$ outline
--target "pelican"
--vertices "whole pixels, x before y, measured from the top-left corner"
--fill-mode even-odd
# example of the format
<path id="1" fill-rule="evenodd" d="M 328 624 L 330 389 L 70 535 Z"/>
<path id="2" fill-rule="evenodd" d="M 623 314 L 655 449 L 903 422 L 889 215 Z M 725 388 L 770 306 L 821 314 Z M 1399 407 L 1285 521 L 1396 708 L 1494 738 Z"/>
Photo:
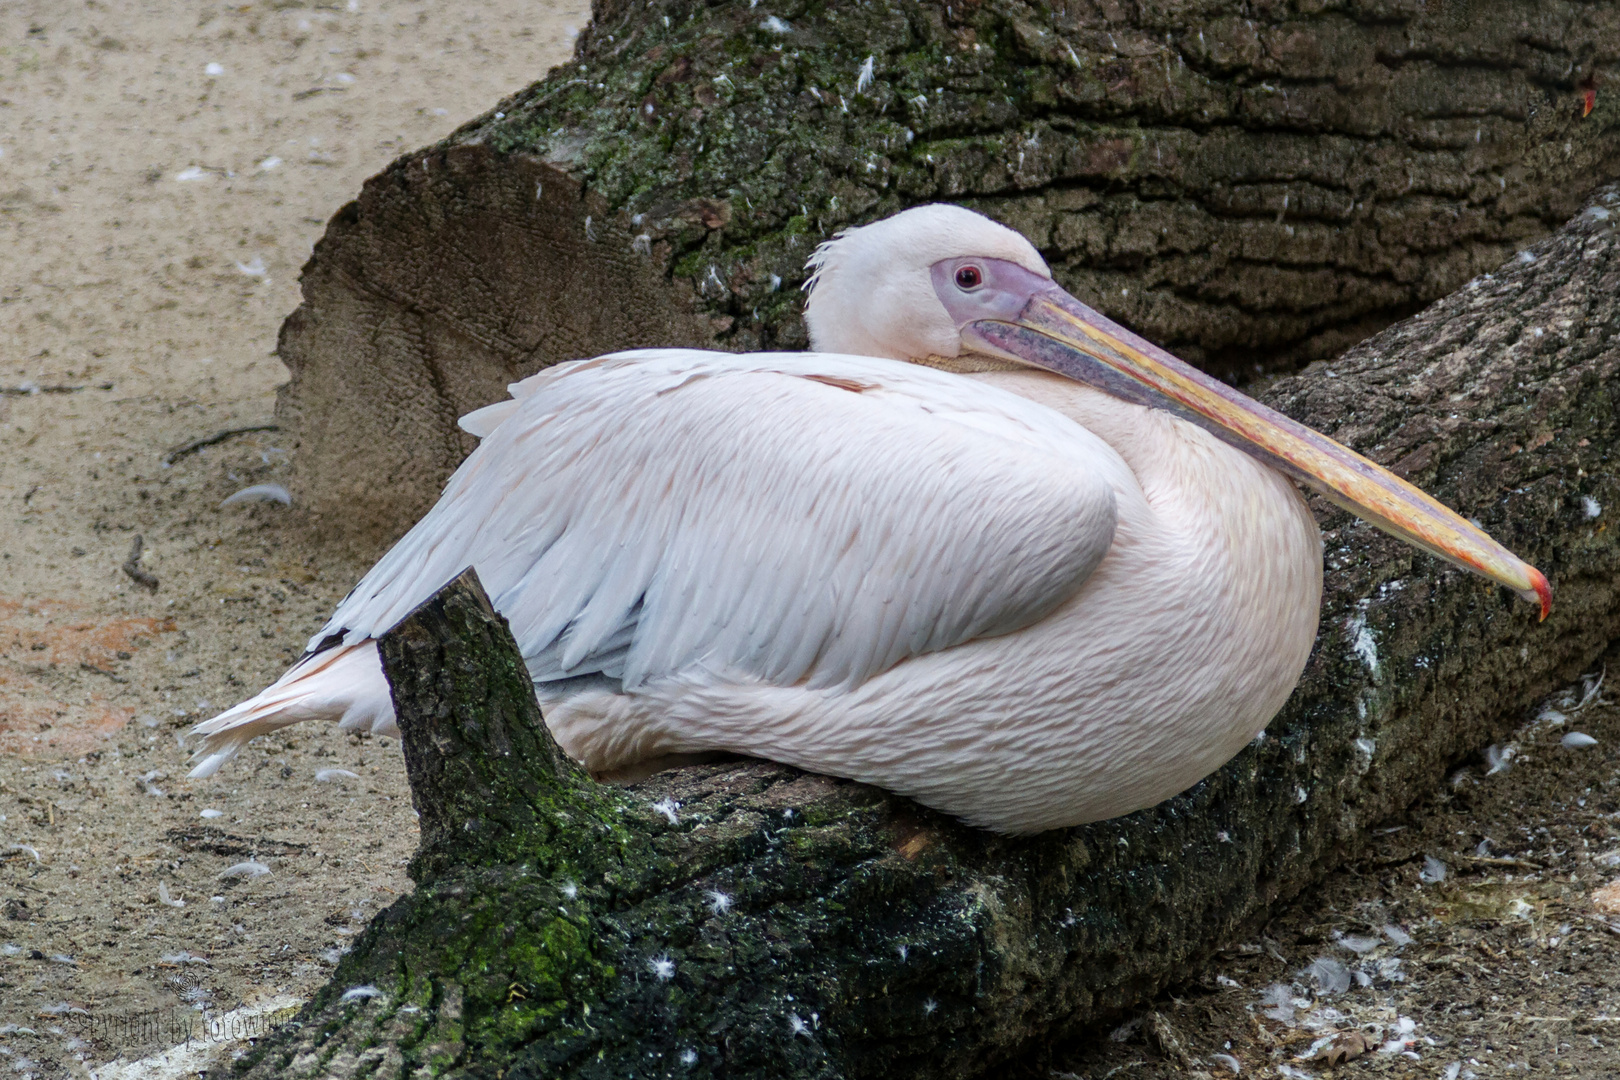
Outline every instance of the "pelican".
<path id="1" fill-rule="evenodd" d="M 251 737 L 308 719 L 336 720 L 344 729 L 398 734 L 376 640 L 470 564 L 512 627 L 548 726 L 563 749 L 599 777 L 632 777 L 706 753 L 733 752 L 874 784 L 993 831 L 1020 835 L 1112 817 L 1158 803 L 1209 775 L 1261 732 L 1294 688 L 1315 639 L 1322 585 L 1321 537 L 1295 480 L 1388 532 L 1550 608 L 1546 578 L 1454 512 L 1365 458 L 1214 380 L 1106 319 L 1059 288 L 1025 237 L 964 208 L 929 204 L 838 235 L 813 254 L 805 316 L 814 352 L 730 354 L 680 349 L 636 350 L 556 365 L 510 386 L 511 399 L 470 413 L 460 425 L 481 439 L 430 512 L 367 573 L 289 671 L 259 695 L 202 724 L 195 777 L 209 776 Z"/>

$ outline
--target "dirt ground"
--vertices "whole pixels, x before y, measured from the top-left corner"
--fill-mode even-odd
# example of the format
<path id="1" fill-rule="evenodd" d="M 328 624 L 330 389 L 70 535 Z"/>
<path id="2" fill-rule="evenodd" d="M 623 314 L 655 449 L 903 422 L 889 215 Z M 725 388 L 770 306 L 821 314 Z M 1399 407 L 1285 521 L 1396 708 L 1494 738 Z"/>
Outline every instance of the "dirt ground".
<path id="1" fill-rule="evenodd" d="M 243 434 L 164 463 L 167 451 L 222 430 L 273 422 L 273 391 L 287 373 L 272 352 L 279 323 L 298 303 L 297 274 L 329 216 L 399 152 L 434 140 L 565 58 L 589 0 L 361 0 L 156 4 L 125 0 L 12 0 L 0 5 L 0 756 L 0 1053 L 6 1075 L 85 1076 L 87 1065 L 131 1060 L 176 1043 L 176 1014 L 284 1005 L 320 984 L 349 936 L 402 889 L 416 831 L 397 747 L 312 729 L 248 753 L 209 782 L 189 782 L 177 734 L 275 677 L 376 554 L 335 551 L 311 541 L 296 509 L 269 502 L 219 507 L 231 492 L 281 477 L 287 462 L 278 431 Z M 138 535 L 154 592 L 121 570 Z M 221 877 L 223 870 L 255 861 L 269 874 Z"/>
<path id="2" fill-rule="evenodd" d="M 273 424 L 273 390 L 287 375 L 272 353 L 277 326 L 297 304 L 296 275 L 328 216 L 398 152 L 429 142 L 563 59 L 588 14 L 584 0 L 490 0 L 443 6 L 418 0 L 157 5 L 124 0 L 13 0 L 0 7 L 0 946 L 0 1057 L 16 1076 L 190 1076 L 241 1049 L 236 1035 L 281 1016 L 324 980 L 346 940 L 403 890 L 416 831 L 397 747 L 315 728 L 252 747 L 211 781 L 188 782 L 179 733 L 275 677 L 375 555 L 315 543 L 296 505 L 219 503 L 240 488 L 277 482 L 289 464 L 276 430 L 253 431 L 174 455 L 214 432 Z M 1059 1077 L 1326 1076 L 1325 1054 L 1358 1052 L 1338 1073 L 1446 1078 L 1615 1074 L 1620 1060 L 1620 898 L 1609 913 L 1592 894 L 1620 872 L 1620 711 L 1578 686 L 1552 717 L 1529 723 L 1496 773 L 1482 759 L 1376 838 L 1373 853 L 1291 908 L 1253 941 L 1110 1034 L 1055 1051 L 1029 1075 Z M 208 1016 L 215 1034 L 165 1057 L 149 1057 L 178 1043 Z M 1574 727 L 1599 741 L 1583 750 L 1559 742 Z"/>
<path id="3" fill-rule="evenodd" d="M 1063 1080 L 1277 1077 L 1507 1078 L 1620 1075 L 1620 770 L 1620 708 L 1605 696 L 1602 667 L 1580 684 L 1552 697 L 1512 737 L 1456 768 L 1445 784 L 1402 817 L 1374 829 L 1369 852 L 1290 906 L 1249 942 L 1220 956 L 1211 968 L 1113 1029 L 1055 1052 L 1026 1075 Z M 1620 672 L 1620 651 L 1606 661 Z"/>

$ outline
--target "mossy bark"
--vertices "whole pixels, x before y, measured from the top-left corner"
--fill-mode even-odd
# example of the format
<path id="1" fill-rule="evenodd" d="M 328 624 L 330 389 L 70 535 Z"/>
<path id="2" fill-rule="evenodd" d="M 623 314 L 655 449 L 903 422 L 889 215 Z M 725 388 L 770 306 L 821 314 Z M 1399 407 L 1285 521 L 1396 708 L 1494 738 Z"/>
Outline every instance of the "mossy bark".
<path id="1" fill-rule="evenodd" d="M 806 255 L 834 230 L 928 200 L 962 201 L 1027 233 L 1075 295 L 1161 344 L 1224 375 L 1288 370 L 1338 351 L 1450 292 L 1564 221 L 1597 183 L 1620 174 L 1620 91 L 1608 87 L 1620 61 L 1620 6 L 1595 0 L 1079 0 L 876 0 L 831 4 L 808 0 L 600 0 L 574 59 L 434 146 L 400 158 L 334 218 L 304 274 L 304 304 L 284 328 L 280 353 L 293 372 L 278 413 L 299 438 L 301 498 L 339 529 L 398 536 L 436 497 L 442 480 L 473 445 L 454 418 L 503 396 L 503 385 L 548 363 L 636 346 L 802 347 L 799 292 Z"/>
<path id="2" fill-rule="evenodd" d="M 1265 738 L 1188 793 L 1126 818 L 1019 840 L 992 837 L 870 788 L 755 762 L 672 770 L 630 790 L 598 787 L 579 775 L 546 735 L 514 644 L 472 580 L 458 581 L 382 641 L 424 835 L 414 891 L 378 917 L 301 1019 L 258 1051 L 254 1076 L 757 1077 L 967 1078 L 1168 986 L 1356 850 L 1370 824 L 1404 806 L 1594 659 L 1620 631 L 1620 496 L 1620 188 L 1611 188 L 1555 237 L 1345 355 L 1275 384 L 1265 399 L 1297 418 L 1349 441 L 1459 508 L 1547 572 L 1556 592 L 1552 618 L 1538 625 L 1533 607 L 1319 504 L 1326 546 L 1326 595 L 1321 634 L 1301 684 Z M 364 984 L 381 996 L 343 998 Z"/>

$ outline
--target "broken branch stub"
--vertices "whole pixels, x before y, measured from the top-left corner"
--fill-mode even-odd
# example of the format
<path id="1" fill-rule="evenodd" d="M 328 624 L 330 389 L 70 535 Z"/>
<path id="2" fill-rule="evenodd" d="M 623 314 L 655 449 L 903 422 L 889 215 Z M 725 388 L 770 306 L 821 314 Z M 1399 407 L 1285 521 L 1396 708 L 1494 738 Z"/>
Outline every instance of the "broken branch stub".
<path id="1" fill-rule="evenodd" d="M 545 727 L 522 658 L 512 645 L 505 619 L 495 612 L 474 571 L 468 568 L 381 639 L 380 649 L 396 706 L 407 770 L 421 830 L 420 845 L 411 875 L 420 881 L 456 864 L 533 862 L 547 870 L 560 856 L 553 845 L 570 843 L 557 825 L 585 806 L 601 817 L 597 786 L 563 753 Z"/>
<path id="2" fill-rule="evenodd" d="M 257 1050 L 252 1076 L 419 1075 L 586 1077 L 969 1078 L 1168 987 L 1362 847 L 1369 826 L 1403 808 L 1593 662 L 1620 631 L 1620 482 L 1611 465 L 1620 447 L 1620 188 L 1611 186 L 1558 234 L 1411 319 L 1268 390 L 1266 402 L 1376 458 L 1479 523 L 1550 576 L 1556 600 L 1548 621 L 1503 589 L 1428 557 L 1318 502 L 1326 562 L 1322 630 L 1300 685 L 1263 739 L 1185 794 L 1129 817 L 1015 841 L 987 835 L 870 788 L 763 763 L 709 765 L 663 772 L 631 790 L 595 786 L 562 760 L 543 730 L 515 643 L 467 577 L 416 612 L 382 642 L 425 836 L 413 892 L 379 915 L 300 1018 Z M 344 990 L 364 984 L 383 996 L 343 1001 Z"/>

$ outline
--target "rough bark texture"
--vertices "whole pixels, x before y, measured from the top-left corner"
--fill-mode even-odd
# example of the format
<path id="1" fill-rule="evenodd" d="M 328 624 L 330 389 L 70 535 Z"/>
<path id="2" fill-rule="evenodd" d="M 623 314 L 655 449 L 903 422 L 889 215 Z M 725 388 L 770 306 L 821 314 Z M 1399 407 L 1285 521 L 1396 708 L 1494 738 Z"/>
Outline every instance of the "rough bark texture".
<path id="1" fill-rule="evenodd" d="M 436 498 L 442 480 L 473 444 L 453 426 L 457 415 L 502 397 L 504 384 L 551 362 L 636 346 L 801 347 L 801 267 L 814 245 L 838 228 L 932 199 L 965 202 L 1027 233 L 1075 295 L 1192 361 L 1229 375 L 1290 369 L 1340 350 L 1453 290 L 1567 219 L 1597 183 L 1620 174 L 1620 94 L 1601 80 L 1620 62 L 1620 5 L 1594 0 L 1077 0 L 1048 6 L 1026 0 L 764 0 L 600 0 L 574 60 L 433 147 L 402 157 L 334 218 L 304 275 L 304 304 L 284 328 L 280 351 L 293 373 L 278 414 L 300 436 L 303 498 L 341 527 L 396 536 Z M 1583 119 L 1587 87 L 1597 107 Z"/>
<path id="2" fill-rule="evenodd" d="M 1401 807 L 1620 637 L 1620 530 L 1608 531 L 1620 499 L 1612 458 L 1620 447 L 1620 188 L 1611 188 L 1555 237 L 1342 357 L 1281 381 L 1265 396 L 1274 405 L 1365 450 L 1461 509 L 1547 572 L 1557 593 L 1553 617 L 1538 626 L 1533 607 L 1323 507 L 1328 585 L 1321 636 L 1301 684 L 1264 739 L 1186 794 L 1127 818 L 1016 841 L 980 833 L 872 789 L 754 762 L 669 771 L 630 791 L 594 786 L 574 772 L 545 734 L 514 645 L 474 583 L 462 581 L 414 614 L 382 642 L 424 834 L 415 891 L 379 916 L 302 1019 L 261 1051 L 253 1075 L 310 1077 L 439 1073 L 492 1077 L 975 1077 L 1041 1039 L 1059 1036 L 1169 985 L 1354 851 L 1369 824 Z M 381 996 L 342 1000 L 358 984 Z"/>

